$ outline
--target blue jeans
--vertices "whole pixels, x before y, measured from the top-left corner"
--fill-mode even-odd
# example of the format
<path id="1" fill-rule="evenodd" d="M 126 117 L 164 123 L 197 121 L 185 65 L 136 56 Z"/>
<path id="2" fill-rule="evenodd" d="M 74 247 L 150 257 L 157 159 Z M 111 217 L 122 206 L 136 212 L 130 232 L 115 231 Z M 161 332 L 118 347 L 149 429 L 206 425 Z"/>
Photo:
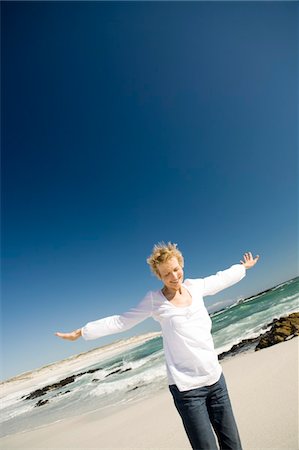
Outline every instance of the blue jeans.
<path id="1" fill-rule="evenodd" d="M 224 376 L 222 372 L 219 380 L 212 385 L 193 389 L 186 391 L 180 392 L 176 385 L 170 385 L 169 388 L 174 400 L 175 405 L 182 419 L 184 427 L 193 450 L 218 450 L 217 444 L 212 428 L 213 427 L 221 450 L 242 450 L 241 443 L 236 423 L 234 417 Z"/>

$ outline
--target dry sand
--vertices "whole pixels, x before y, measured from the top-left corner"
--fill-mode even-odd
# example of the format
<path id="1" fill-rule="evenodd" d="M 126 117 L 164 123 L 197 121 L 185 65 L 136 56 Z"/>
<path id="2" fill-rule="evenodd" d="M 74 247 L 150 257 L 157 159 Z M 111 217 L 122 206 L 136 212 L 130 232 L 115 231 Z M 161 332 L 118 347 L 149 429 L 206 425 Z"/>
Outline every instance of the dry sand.
<path id="1" fill-rule="evenodd" d="M 230 395 L 244 450 L 262 450 L 266 449 L 277 450 L 298 450 L 298 349 L 299 337 L 254 353 L 242 354 L 222 362 L 223 369 Z M 103 413 L 95 412 L 49 425 L 33 431 L 11 435 L 0 440 L 0 449 L 5 450 L 37 449 L 68 450 L 79 449 L 83 450 L 96 449 L 153 449 L 190 450 L 190 446 L 169 392 L 165 390 L 159 394 L 131 405 L 102 417 Z"/>

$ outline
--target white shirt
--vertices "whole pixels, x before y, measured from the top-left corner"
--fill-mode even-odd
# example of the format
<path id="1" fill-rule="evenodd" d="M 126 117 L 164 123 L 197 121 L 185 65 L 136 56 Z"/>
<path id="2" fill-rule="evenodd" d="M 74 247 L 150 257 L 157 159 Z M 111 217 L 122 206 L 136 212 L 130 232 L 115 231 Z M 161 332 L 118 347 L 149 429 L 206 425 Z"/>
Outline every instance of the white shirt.
<path id="1" fill-rule="evenodd" d="M 218 272 L 214 275 L 198 279 L 186 279 L 182 285 L 189 291 L 193 301 L 189 307 L 177 307 L 164 297 L 161 291 L 149 291 L 138 305 L 122 315 L 115 315 L 88 323 L 81 329 L 83 339 L 88 340 L 93 339 L 127 330 L 149 317 L 152 317 L 160 323 L 162 330 L 163 341 L 168 379 L 169 384 L 176 384 L 180 391 L 184 391 L 213 384 L 219 380 L 222 370 L 215 350 L 211 333 L 212 323 L 203 301 L 203 296 L 212 295 L 240 281 L 246 275 L 246 270 L 243 264 L 235 264 L 228 269 Z"/>

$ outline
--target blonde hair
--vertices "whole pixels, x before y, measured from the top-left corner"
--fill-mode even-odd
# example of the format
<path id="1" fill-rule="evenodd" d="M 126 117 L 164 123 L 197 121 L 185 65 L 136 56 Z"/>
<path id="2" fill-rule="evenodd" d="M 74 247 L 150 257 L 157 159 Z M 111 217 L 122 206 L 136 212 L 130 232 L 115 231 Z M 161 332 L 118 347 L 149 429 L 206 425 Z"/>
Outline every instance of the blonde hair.
<path id="1" fill-rule="evenodd" d="M 149 265 L 152 272 L 160 279 L 160 274 L 158 268 L 159 264 L 168 261 L 171 257 L 176 257 L 179 263 L 182 268 L 184 267 L 184 259 L 182 253 L 177 249 L 177 244 L 169 242 L 166 245 L 163 241 L 159 243 L 154 245 L 151 255 L 146 260 Z"/>

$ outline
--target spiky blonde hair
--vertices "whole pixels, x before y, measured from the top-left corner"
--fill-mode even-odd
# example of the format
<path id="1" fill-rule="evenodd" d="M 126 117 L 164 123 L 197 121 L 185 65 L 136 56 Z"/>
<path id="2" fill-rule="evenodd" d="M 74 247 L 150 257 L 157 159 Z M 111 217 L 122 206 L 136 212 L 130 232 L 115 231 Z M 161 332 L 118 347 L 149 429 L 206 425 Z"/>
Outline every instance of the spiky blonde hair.
<path id="1" fill-rule="evenodd" d="M 152 272 L 159 278 L 160 278 L 158 267 L 160 263 L 163 263 L 173 257 L 176 257 L 179 263 L 182 268 L 184 267 L 184 259 L 182 254 L 177 247 L 177 244 L 169 242 L 166 245 L 164 242 L 160 242 L 154 245 L 151 255 L 146 260 L 149 265 Z"/>

